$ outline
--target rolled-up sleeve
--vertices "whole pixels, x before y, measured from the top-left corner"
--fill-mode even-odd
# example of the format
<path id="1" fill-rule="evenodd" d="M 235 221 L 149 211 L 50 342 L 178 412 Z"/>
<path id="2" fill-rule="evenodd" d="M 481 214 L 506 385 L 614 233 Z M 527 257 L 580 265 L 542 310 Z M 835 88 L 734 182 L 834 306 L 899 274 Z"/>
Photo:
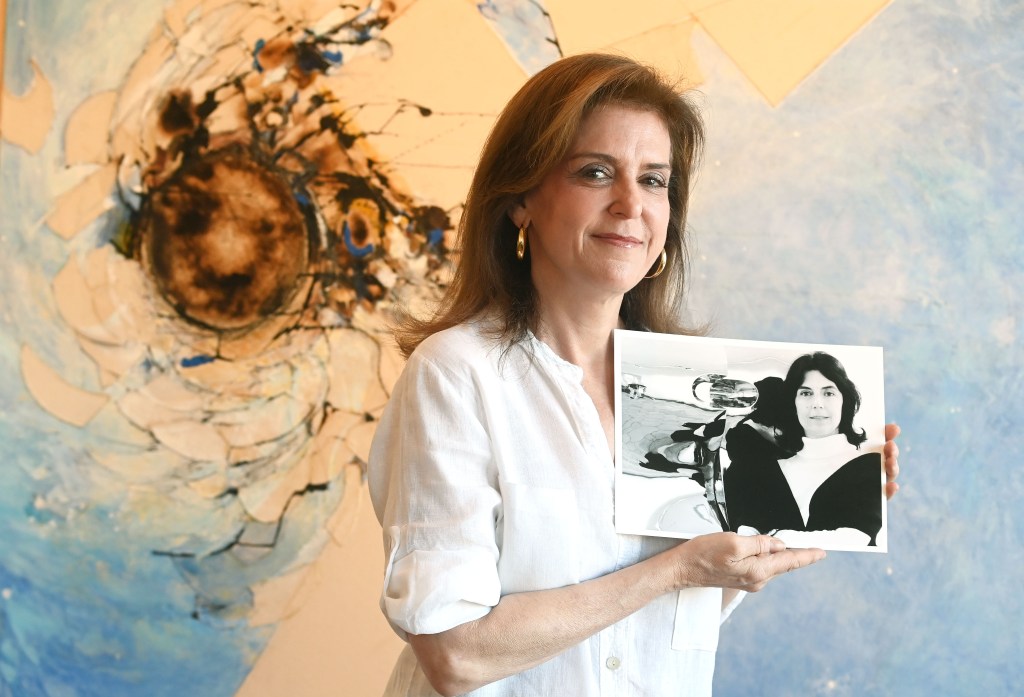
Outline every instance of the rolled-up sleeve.
<path id="1" fill-rule="evenodd" d="M 457 375 L 427 358 L 414 353 L 396 385 L 387 408 L 378 425 L 370 455 L 368 474 L 371 498 L 383 531 L 386 566 L 381 608 L 398 635 L 437 633 L 484 616 L 501 598 L 497 566 L 499 551 L 496 529 L 502 506 L 494 460 L 471 371 Z"/>

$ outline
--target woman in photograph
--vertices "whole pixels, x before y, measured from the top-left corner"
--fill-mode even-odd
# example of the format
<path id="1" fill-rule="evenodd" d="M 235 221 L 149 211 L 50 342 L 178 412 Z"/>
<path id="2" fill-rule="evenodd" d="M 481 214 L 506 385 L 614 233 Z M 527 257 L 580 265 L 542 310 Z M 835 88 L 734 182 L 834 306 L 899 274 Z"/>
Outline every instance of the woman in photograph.
<path id="1" fill-rule="evenodd" d="M 531 78 L 501 113 L 483 150 L 460 221 L 460 263 L 437 313 L 427 321 L 407 319 L 397 335 L 408 361 L 376 430 L 368 471 L 371 498 L 383 528 L 386 568 L 381 604 L 390 625 L 408 642 L 392 674 L 386 695 L 658 695 L 710 695 L 719 624 L 746 591 L 757 591 L 776 576 L 823 558 L 822 550 L 792 550 L 772 537 L 716 533 L 686 541 L 616 534 L 613 523 L 614 423 L 612 332 L 618 327 L 680 333 L 687 252 L 684 233 L 690 184 L 703 141 L 701 120 L 691 104 L 657 73 L 624 57 L 588 54 L 562 59 Z M 891 445 L 888 467 L 896 475 L 896 449 Z"/>
<path id="2" fill-rule="evenodd" d="M 792 544 L 827 544 L 838 547 L 874 545 L 882 524 L 881 509 L 882 484 L 879 455 L 858 450 L 867 436 L 853 424 L 862 398 L 840 362 L 827 352 L 816 352 L 796 358 L 782 383 L 777 407 L 772 408 L 773 396 L 765 406 L 759 402 L 746 423 L 732 430 L 727 437 L 727 451 L 731 460 L 724 477 L 727 514 L 731 529 L 739 531 L 745 527 L 780 536 Z"/>

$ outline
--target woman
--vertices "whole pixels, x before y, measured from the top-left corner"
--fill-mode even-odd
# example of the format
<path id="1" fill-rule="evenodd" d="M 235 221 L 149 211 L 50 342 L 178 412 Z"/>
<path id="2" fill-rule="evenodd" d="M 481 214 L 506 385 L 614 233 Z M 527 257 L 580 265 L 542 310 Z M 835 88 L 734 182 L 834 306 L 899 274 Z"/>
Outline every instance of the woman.
<path id="1" fill-rule="evenodd" d="M 391 624 L 409 643 L 395 667 L 387 695 L 444 695 L 662 694 L 668 685 L 681 694 L 709 695 L 719 619 L 730 612 L 741 592 L 758 590 L 772 577 L 823 558 L 821 550 L 793 550 L 767 536 L 745 538 L 727 532 L 686 541 L 616 535 L 613 525 L 613 392 L 612 331 L 618 326 L 679 333 L 686 259 L 684 235 L 689 183 L 702 142 L 702 126 L 695 110 L 654 72 L 621 56 L 583 55 L 560 60 L 529 80 L 500 115 L 482 153 L 460 224 L 461 262 L 439 312 L 428 322 L 407 321 L 398 338 L 409 359 L 376 432 L 369 469 L 370 492 L 383 529 L 387 562 L 382 607 Z"/>
<path id="2" fill-rule="evenodd" d="M 773 532 L 794 544 L 802 540 L 837 546 L 874 545 L 882 524 L 880 466 L 878 454 L 858 451 L 867 436 L 853 425 L 862 399 L 841 363 L 829 353 L 817 352 L 799 357 L 791 365 L 781 387 L 781 410 L 777 412 L 778 426 L 772 430 L 774 440 L 765 433 L 754 435 L 734 429 L 727 437 L 731 463 L 724 476 L 727 511 L 733 531 L 747 525 L 761 532 Z M 815 533 L 811 538 L 790 532 Z"/>

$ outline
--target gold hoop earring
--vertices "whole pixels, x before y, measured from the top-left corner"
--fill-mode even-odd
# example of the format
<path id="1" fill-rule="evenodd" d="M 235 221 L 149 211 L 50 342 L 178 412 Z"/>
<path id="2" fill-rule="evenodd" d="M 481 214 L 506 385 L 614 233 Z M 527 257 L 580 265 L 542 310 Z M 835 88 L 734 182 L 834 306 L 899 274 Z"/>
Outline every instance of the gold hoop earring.
<path id="1" fill-rule="evenodd" d="M 665 269 L 667 265 L 667 253 L 665 249 L 663 249 L 659 258 L 659 263 L 657 269 L 652 273 L 643 277 L 646 279 L 652 279 L 657 277 L 661 275 Z"/>
<path id="2" fill-rule="evenodd" d="M 526 250 L 526 230 L 525 226 L 519 226 L 516 250 L 516 258 L 521 261 L 524 259 Z"/>

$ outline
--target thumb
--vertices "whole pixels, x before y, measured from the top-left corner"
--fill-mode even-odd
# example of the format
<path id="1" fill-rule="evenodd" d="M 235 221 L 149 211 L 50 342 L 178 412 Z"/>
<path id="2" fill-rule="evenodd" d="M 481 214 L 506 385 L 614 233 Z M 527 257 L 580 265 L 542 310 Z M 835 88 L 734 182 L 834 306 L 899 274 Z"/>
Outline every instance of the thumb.
<path id="1" fill-rule="evenodd" d="M 768 555 L 783 551 L 787 548 L 786 544 L 780 539 L 769 535 L 759 535 L 748 538 L 753 546 L 752 556 Z"/>

